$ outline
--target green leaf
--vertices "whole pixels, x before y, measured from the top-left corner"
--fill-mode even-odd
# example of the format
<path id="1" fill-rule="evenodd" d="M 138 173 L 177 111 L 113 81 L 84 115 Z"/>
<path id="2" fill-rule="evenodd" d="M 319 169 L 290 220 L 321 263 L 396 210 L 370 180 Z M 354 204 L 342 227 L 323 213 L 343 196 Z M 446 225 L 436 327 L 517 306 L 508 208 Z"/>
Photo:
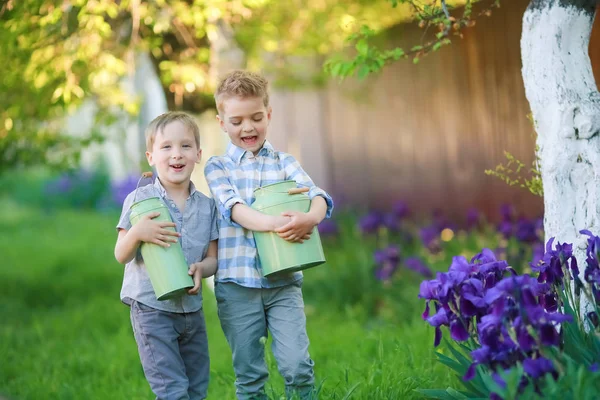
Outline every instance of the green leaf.
<path id="1" fill-rule="evenodd" d="M 438 361 L 445 365 L 449 367 L 458 373 L 464 375 L 468 366 L 466 367 L 460 363 L 443 354 L 439 352 L 436 352 L 436 356 L 438 357 Z"/>
<path id="2" fill-rule="evenodd" d="M 428 397 L 429 398 L 445 400 L 455 400 L 455 398 L 449 394 L 446 390 L 438 389 L 417 389 L 416 391 Z"/>
<path id="3" fill-rule="evenodd" d="M 469 397 L 458 391 L 452 388 L 448 388 L 447 391 L 454 399 L 461 400 L 469 399 Z"/>
<path id="4" fill-rule="evenodd" d="M 360 39 L 355 46 L 356 49 L 359 54 L 365 56 L 367 55 L 369 48 L 367 41 L 364 39 Z"/>
<path id="5" fill-rule="evenodd" d="M 370 73 L 371 71 L 369 67 L 366 64 L 362 64 L 364 65 L 361 65 L 357 73 L 359 79 L 363 79 L 367 77 Z"/>

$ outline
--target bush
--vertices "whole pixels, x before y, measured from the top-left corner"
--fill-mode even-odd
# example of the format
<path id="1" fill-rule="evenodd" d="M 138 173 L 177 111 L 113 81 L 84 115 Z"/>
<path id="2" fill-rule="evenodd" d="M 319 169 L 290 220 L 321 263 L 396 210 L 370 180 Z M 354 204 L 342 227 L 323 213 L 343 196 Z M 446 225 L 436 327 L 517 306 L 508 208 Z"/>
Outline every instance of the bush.
<path id="1" fill-rule="evenodd" d="M 584 265 L 574 257 L 571 244 L 554 243 L 554 238 L 548 241 L 545 254 L 538 262 L 531 265 L 533 274 L 518 275 L 505 261 L 497 260 L 493 252 L 486 248 L 469 262 L 463 257 L 455 257 L 447 273 L 438 273 L 436 279 L 422 282 L 419 296 L 427 301 L 423 318 L 436 329 L 434 346 L 438 346 L 442 338 L 442 327 L 449 328 L 451 341 L 446 341 L 453 358 L 438 352 L 439 361 L 451 368 L 462 377 L 465 391 L 459 393 L 455 389 L 439 390 L 420 390 L 427 396 L 444 399 L 488 397 L 494 399 L 534 398 L 559 395 L 568 399 L 594 399 L 600 389 L 600 375 L 597 364 L 600 358 L 598 306 L 600 299 L 600 238 L 587 231 L 581 231 L 589 237 L 584 275 L 585 285 L 580 278 L 579 265 Z M 589 305 L 587 312 L 581 310 L 581 303 Z M 436 309 L 431 313 L 431 305 Z"/>

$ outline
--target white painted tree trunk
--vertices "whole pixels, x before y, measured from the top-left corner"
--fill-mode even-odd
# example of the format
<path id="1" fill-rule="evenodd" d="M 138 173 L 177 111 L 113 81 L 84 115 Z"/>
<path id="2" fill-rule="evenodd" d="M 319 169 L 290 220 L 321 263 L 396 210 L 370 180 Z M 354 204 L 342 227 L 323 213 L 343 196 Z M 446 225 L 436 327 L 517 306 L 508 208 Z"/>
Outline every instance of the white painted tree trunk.
<path id="1" fill-rule="evenodd" d="M 537 133 L 544 194 L 544 225 L 546 240 L 554 236 L 557 241 L 573 243 L 575 253 L 582 273 L 585 266 L 585 255 L 586 239 L 578 232 L 583 229 L 588 229 L 600 236 L 600 141 L 598 133 L 600 129 L 600 96 L 594 78 L 588 52 L 589 40 L 595 14 L 596 0 L 532 0 L 524 16 L 521 46 L 523 67 L 522 72 L 526 93 L 533 115 Z"/>

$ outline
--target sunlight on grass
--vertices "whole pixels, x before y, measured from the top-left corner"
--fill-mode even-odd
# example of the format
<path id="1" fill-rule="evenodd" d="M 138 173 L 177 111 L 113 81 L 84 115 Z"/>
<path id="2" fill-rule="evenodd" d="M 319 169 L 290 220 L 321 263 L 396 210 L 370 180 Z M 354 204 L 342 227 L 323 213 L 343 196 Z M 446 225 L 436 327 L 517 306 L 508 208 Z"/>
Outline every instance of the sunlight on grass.
<path id="1" fill-rule="evenodd" d="M 3 294 L 0 310 L 3 320 L 0 330 L 0 393 L 20 399 L 147 399 L 153 397 L 144 378 L 130 326 L 128 309 L 118 301 L 123 269 L 113 258 L 116 213 L 103 214 L 79 211 L 44 212 L 4 202 L 0 216 L 7 224 L 0 234 L 4 268 L 0 271 L 0 290 Z M 320 399 L 341 399 L 348 394 L 355 399 L 419 398 L 413 390 L 420 387 L 444 386 L 452 381 L 447 372 L 435 363 L 432 349 L 433 331 L 419 320 L 419 311 L 414 310 L 413 317 L 401 323 L 367 320 L 364 313 L 340 312 L 317 296 L 322 275 L 336 270 L 332 264 L 330 270 L 320 269 L 319 273 L 308 272 L 305 284 L 311 357 L 315 360 L 316 377 L 321 388 Z M 205 308 L 211 355 L 211 382 L 208 399 L 233 399 L 235 393 L 231 354 L 219 325 L 214 295 L 205 287 Z M 268 391 L 276 399 L 283 393 L 283 382 L 269 353 L 271 377 Z"/>

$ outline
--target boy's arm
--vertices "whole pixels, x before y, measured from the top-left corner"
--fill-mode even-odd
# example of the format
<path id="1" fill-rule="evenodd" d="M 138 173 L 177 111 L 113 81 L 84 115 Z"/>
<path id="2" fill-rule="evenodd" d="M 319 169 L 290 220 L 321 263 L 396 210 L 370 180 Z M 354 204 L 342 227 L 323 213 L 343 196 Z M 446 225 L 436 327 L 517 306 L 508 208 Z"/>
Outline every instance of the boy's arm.
<path id="1" fill-rule="evenodd" d="M 265 214 L 253 209 L 245 204 L 238 203 L 233 206 L 231 214 L 231 220 L 249 230 L 262 232 L 273 231 L 287 224 L 290 220 L 290 218 L 286 216 L 272 216 Z"/>
<path id="2" fill-rule="evenodd" d="M 218 240 L 214 240 L 209 243 L 206 255 L 201 261 L 191 264 L 189 274 L 192 275 L 195 271 L 199 270 L 200 273 L 199 278 L 207 278 L 214 275 L 216 272 L 218 263 L 217 262 Z"/>
<path id="3" fill-rule="evenodd" d="M 220 214 L 226 221 L 235 223 L 246 229 L 254 231 L 271 231 L 289 222 L 289 218 L 280 216 L 269 216 L 253 209 L 249 207 L 246 203 L 239 195 L 234 185 L 230 180 L 229 175 L 222 164 L 218 161 L 210 158 L 205 167 L 205 176 L 212 195 L 217 205 L 218 210 Z"/>
<path id="4" fill-rule="evenodd" d="M 163 221 L 159 222 L 152 220 L 160 215 L 159 211 L 147 215 L 141 218 L 136 225 L 132 226 L 129 230 L 121 228 L 119 229 L 118 236 L 114 251 L 115 257 L 119 263 L 124 264 L 128 263 L 135 257 L 137 250 L 142 242 L 153 243 L 163 247 L 169 247 L 171 243 L 176 243 L 180 234 L 166 228 L 171 227 L 175 227 L 176 223 Z"/>
<path id="5" fill-rule="evenodd" d="M 281 238 L 286 240 L 300 243 L 309 238 L 311 233 L 315 226 L 319 224 L 325 217 L 327 212 L 327 204 L 324 198 L 320 196 L 317 196 L 311 200 L 311 206 L 308 212 L 304 213 L 295 211 L 289 211 L 282 213 L 283 216 L 290 217 L 290 222 L 287 224 L 275 230 Z"/>
<path id="6" fill-rule="evenodd" d="M 191 264 L 189 269 L 188 274 L 193 277 L 194 287 L 188 290 L 188 294 L 195 295 L 200 291 L 202 278 L 207 278 L 214 275 L 217 269 L 217 264 L 218 240 L 212 240 L 209 244 L 206 255 L 202 261 Z"/>

